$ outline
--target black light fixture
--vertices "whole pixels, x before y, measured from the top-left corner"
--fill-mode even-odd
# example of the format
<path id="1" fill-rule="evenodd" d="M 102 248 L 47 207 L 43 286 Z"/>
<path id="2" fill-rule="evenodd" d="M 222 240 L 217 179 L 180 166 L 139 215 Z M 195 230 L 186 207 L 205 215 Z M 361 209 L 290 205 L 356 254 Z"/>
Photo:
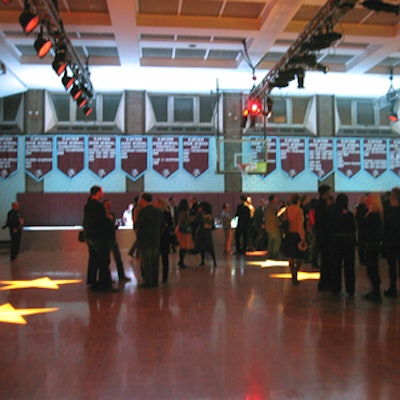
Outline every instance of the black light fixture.
<path id="1" fill-rule="evenodd" d="M 19 18 L 19 21 L 21 26 L 26 34 L 30 33 L 39 25 L 40 19 L 38 15 L 34 14 L 30 11 L 30 7 L 28 2 L 29 1 L 25 0 L 24 5 L 24 10 L 21 14 Z"/>
<path id="2" fill-rule="evenodd" d="M 393 100 L 391 103 L 390 110 L 390 114 L 388 116 L 389 121 L 393 123 L 395 123 L 399 121 L 398 116 L 396 112 L 394 111 L 395 103 Z"/>
<path id="3" fill-rule="evenodd" d="M 34 43 L 34 47 L 36 51 L 38 56 L 41 58 L 45 57 L 53 46 L 53 44 L 50 38 L 44 38 L 43 33 L 43 28 L 41 27 L 38 35 Z"/>
<path id="4" fill-rule="evenodd" d="M 298 69 L 297 67 L 296 73 L 298 85 L 297 88 L 302 89 L 304 89 L 304 85 L 305 71 L 303 67 L 299 67 Z"/>
<path id="5" fill-rule="evenodd" d="M 59 77 L 66 69 L 67 65 L 67 49 L 66 44 L 62 43 L 57 45 L 55 57 L 52 64 L 53 69 Z"/>
<path id="6" fill-rule="evenodd" d="M 64 76 L 62 78 L 62 83 L 66 90 L 69 90 L 71 88 L 75 81 L 75 77 L 74 76 L 70 77 L 68 75 L 66 71 L 65 70 Z"/>
<path id="7" fill-rule="evenodd" d="M 83 92 L 82 88 L 78 85 L 74 84 L 71 89 L 70 93 L 73 99 L 76 100 L 77 100 L 82 93 Z"/>
<path id="8" fill-rule="evenodd" d="M 92 102 L 88 102 L 83 108 L 83 112 L 85 116 L 89 116 L 93 111 L 94 108 Z"/>
<path id="9" fill-rule="evenodd" d="M 77 98 L 79 99 L 76 99 L 77 104 L 79 108 L 82 108 L 87 104 L 88 100 L 87 95 L 86 97 L 83 93 Z"/>

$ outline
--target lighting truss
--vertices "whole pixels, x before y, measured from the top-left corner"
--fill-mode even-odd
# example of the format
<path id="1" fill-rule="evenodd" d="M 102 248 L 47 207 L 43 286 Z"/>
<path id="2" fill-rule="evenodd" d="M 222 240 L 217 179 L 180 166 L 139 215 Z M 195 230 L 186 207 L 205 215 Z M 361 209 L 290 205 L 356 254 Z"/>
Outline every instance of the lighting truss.
<path id="1" fill-rule="evenodd" d="M 269 94 L 274 87 L 279 78 L 280 73 L 288 67 L 292 58 L 300 56 L 304 51 L 304 47 L 306 43 L 311 41 L 316 36 L 330 23 L 333 29 L 333 21 L 337 23 L 357 4 L 359 0 L 328 0 L 326 4 L 322 7 L 315 17 L 308 23 L 304 30 L 272 69 L 268 73 L 258 85 L 252 88 L 249 95 L 250 98 L 262 98 Z"/>
<path id="2" fill-rule="evenodd" d="M 82 63 L 65 30 L 64 29 L 62 20 L 59 14 L 57 0 L 28 0 L 32 10 L 39 16 L 41 25 L 43 25 L 47 30 L 49 36 L 51 36 L 55 44 L 61 43 L 66 47 L 65 59 L 70 69 L 73 73 L 75 78 L 75 82 L 80 85 L 88 95 L 88 97 L 93 97 L 94 91 L 90 78 L 89 68 L 87 63 Z"/>

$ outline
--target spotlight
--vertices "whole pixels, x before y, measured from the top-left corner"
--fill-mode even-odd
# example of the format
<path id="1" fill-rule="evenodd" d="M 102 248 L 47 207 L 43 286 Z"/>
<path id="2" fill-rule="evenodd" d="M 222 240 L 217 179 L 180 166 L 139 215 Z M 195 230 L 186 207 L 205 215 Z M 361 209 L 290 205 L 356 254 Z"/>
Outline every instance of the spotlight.
<path id="1" fill-rule="evenodd" d="M 79 86 L 74 84 L 71 89 L 70 93 L 74 100 L 77 100 L 82 93 L 83 90 Z"/>
<path id="2" fill-rule="evenodd" d="M 81 94 L 76 101 L 77 101 L 77 103 L 79 108 L 83 108 L 87 103 L 88 102 L 88 98 L 83 94 Z"/>
<path id="3" fill-rule="evenodd" d="M 34 47 L 36 51 L 38 56 L 41 58 L 45 57 L 53 46 L 51 39 L 45 39 L 43 36 L 43 31 L 42 26 L 40 30 L 40 31 L 34 43 Z"/>
<path id="4" fill-rule="evenodd" d="M 19 21 L 21 26 L 26 34 L 28 34 L 32 32 L 38 25 L 40 21 L 39 16 L 30 12 L 30 9 L 29 4 L 27 0 L 25 0 L 24 10 L 21 14 L 19 18 Z"/>
<path id="5" fill-rule="evenodd" d="M 304 68 L 300 67 L 298 67 L 296 73 L 298 85 L 297 87 L 300 89 L 304 89 L 304 81 L 305 73 Z"/>
<path id="6" fill-rule="evenodd" d="M 93 106 L 86 104 L 83 109 L 83 111 L 85 115 L 85 116 L 89 116 L 92 112 L 93 110 Z"/>
<path id="7" fill-rule="evenodd" d="M 62 79 L 62 83 L 66 90 L 69 90 L 72 86 L 75 80 L 75 78 L 74 76 L 70 77 L 67 75 L 67 72 L 65 72 L 63 77 Z"/>
<path id="8" fill-rule="evenodd" d="M 246 126 L 249 113 L 249 111 L 250 110 L 247 109 L 243 110 L 242 114 L 241 125 L 242 128 L 245 128 Z"/>
<path id="9" fill-rule="evenodd" d="M 58 45 L 56 49 L 56 52 L 55 57 L 53 61 L 52 66 L 54 70 L 57 74 L 59 76 L 64 72 L 67 66 L 66 56 L 67 50 L 66 46 L 63 42 L 62 44 Z"/>
<path id="10" fill-rule="evenodd" d="M 392 110 L 388 117 L 389 121 L 393 123 L 399 122 L 398 121 L 398 117 L 397 113 Z"/>

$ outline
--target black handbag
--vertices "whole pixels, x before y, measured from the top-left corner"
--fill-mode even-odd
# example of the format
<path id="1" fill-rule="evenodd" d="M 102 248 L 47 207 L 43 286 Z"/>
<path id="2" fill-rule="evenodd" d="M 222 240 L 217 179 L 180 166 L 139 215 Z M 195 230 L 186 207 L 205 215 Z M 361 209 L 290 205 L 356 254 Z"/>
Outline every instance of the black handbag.
<path id="1" fill-rule="evenodd" d="M 85 242 L 86 240 L 86 232 L 85 230 L 81 230 L 80 232 L 79 230 L 78 237 L 78 241 L 81 242 Z"/>

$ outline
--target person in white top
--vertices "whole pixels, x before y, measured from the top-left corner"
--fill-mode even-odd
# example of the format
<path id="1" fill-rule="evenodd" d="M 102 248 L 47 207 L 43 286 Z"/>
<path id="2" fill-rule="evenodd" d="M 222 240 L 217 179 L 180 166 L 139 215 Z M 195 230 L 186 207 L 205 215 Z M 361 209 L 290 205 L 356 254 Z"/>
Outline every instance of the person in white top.
<path id="1" fill-rule="evenodd" d="M 123 212 L 122 216 L 122 220 L 123 226 L 125 226 L 129 228 L 133 228 L 133 217 L 132 213 L 134 206 L 131 202 L 129 205 L 128 203 L 127 209 Z"/>

